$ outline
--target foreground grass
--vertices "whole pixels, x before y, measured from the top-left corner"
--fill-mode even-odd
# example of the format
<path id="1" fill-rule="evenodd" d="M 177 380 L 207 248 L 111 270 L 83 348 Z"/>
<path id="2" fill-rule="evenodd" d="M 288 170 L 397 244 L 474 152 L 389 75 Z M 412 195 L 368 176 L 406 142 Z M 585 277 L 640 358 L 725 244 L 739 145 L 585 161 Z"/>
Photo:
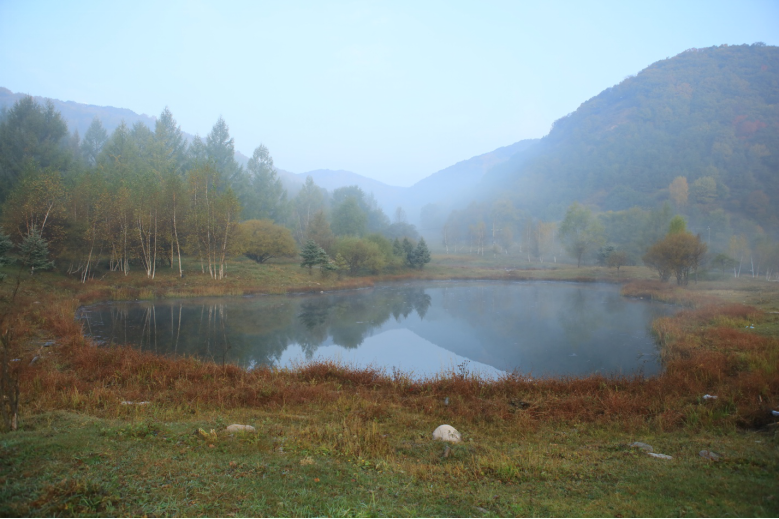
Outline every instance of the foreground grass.
<path id="1" fill-rule="evenodd" d="M 692 291 L 650 281 L 647 269 L 623 269 L 620 274 L 599 268 L 515 270 L 487 263 L 456 265 L 446 258 L 423 271 L 390 273 L 380 278 L 320 279 L 291 264 L 233 266 L 226 284 L 191 274 L 182 280 L 164 273 L 155 280 L 117 274 L 83 285 L 51 273 L 24 284 L 12 326 L 19 345 L 22 410 L 21 430 L 0 435 L 0 514 L 5 515 L 180 515 L 371 516 L 697 515 L 778 516 L 779 441 L 771 412 L 779 403 L 779 315 L 770 313 L 779 299 L 773 285 L 749 279 L 704 281 Z M 165 359 L 127 348 L 101 349 L 86 343 L 72 314 L 78 304 L 99 299 L 286 292 L 335 289 L 419 276 L 432 279 L 480 278 L 609 281 L 640 280 L 623 286 L 625 295 L 677 302 L 692 308 L 655 323 L 666 366 L 665 374 L 650 380 L 625 379 L 531 380 L 513 376 L 491 384 L 460 372 L 423 381 L 323 363 L 292 372 L 262 369 L 253 372 L 186 359 Z M 455 426 L 465 438 L 445 455 L 444 446 L 430 439 L 433 428 L 445 422 Z M 627 446 L 634 441 L 646 442 L 673 460 L 656 459 Z M 231 437 L 223 428 L 233 422 L 256 426 L 257 434 Z M 723 455 L 716 463 L 697 455 L 704 448 Z M 209 440 L 195 433 L 200 428 L 217 435 Z M 151 402 L 143 405 L 122 405 L 122 401 Z M 705 393 L 718 395 L 716 400 L 703 400 Z"/>
<path id="2" fill-rule="evenodd" d="M 464 427 L 464 441 L 444 457 L 442 446 L 428 439 L 435 422 L 418 414 L 401 412 L 390 419 L 372 421 L 363 428 L 352 428 L 348 411 L 336 415 L 310 406 L 290 414 L 259 409 L 201 412 L 187 419 L 156 406 L 131 410 L 123 418 L 110 419 L 60 411 L 38 414 L 19 432 L 2 438 L 1 515 L 242 516 L 722 516 L 776 516 L 777 443 L 775 437 L 749 432 L 714 433 L 684 432 L 661 434 L 648 430 L 626 433 L 617 429 L 575 424 L 543 427 L 533 430 L 509 430 L 503 425 Z M 192 433 L 197 427 L 218 429 L 228 422 L 255 423 L 259 433 L 235 438 L 222 432 L 213 444 Z M 651 444 L 659 451 L 673 456 L 673 460 L 657 460 L 627 446 L 637 439 Z M 724 461 L 711 462 L 697 455 L 704 448 L 724 454 Z"/>

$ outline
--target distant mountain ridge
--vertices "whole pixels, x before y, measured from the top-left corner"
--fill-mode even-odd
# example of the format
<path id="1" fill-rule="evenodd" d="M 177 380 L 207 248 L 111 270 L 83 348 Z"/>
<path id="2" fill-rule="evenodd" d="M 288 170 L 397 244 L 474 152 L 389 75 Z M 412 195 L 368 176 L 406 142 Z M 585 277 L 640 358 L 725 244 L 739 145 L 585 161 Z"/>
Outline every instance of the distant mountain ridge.
<path id="1" fill-rule="evenodd" d="M 41 105 L 50 100 L 68 124 L 68 128 L 71 133 L 77 129 L 82 139 L 94 117 L 98 117 L 110 135 L 123 119 L 129 127 L 140 121 L 153 131 L 156 121 L 156 117 L 140 114 L 128 109 L 108 106 L 100 106 L 60 100 L 38 96 L 33 96 L 34 100 Z M 4 87 L 0 87 L 0 108 L 10 109 L 15 103 L 27 95 L 22 93 L 15 93 Z"/>
<path id="2" fill-rule="evenodd" d="M 340 187 L 356 185 L 368 194 L 373 194 L 378 204 L 388 216 L 392 215 L 397 207 L 403 207 L 411 222 L 417 222 L 422 207 L 429 203 L 440 204 L 442 212 L 448 210 L 462 202 L 471 195 L 488 170 L 522 154 L 533 147 L 537 140 L 524 140 L 459 162 L 432 174 L 409 187 L 392 186 L 377 180 L 350 171 L 321 169 L 300 173 L 293 173 L 277 167 L 280 180 L 290 196 L 294 196 L 309 175 L 315 183 L 331 192 Z M 33 96 L 37 102 L 42 103 L 50 100 L 68 124 L 70 133 L 76 128 L 82 138 L 94 117 L 98 117 L 110 135 L 123 120 L 129 127 L 139 122 L 154 130 L 156 117 L 136 113 L 129 109 L 85 104 Z M 6 88 L 0 87 L 0 107 L 9 108 L 26 94 L 12 92 Z M 235 157 L 238 163 L 246 167 L 249 157 L 236 150 Z M 182 131 L 189 142 L 193 139 L 193 135 Z"/>

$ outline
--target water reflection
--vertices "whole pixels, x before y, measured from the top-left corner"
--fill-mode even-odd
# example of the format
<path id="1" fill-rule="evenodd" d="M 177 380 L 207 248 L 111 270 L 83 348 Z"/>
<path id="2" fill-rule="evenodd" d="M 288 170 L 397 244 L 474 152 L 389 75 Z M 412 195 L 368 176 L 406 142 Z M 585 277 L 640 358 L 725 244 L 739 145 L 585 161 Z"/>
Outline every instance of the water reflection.
<path id="1" fill-rule="evenodd" d="M 249 367 L 260 365 L 290 366 L 302 361 L 325 357 L 356 365 L 371 364 L 389 369 L 395 367 L 424 377 L 468 362 L 469 369 L 490 377 L 512 370 L 537 376 L 564 375 L 579 376 L 594 372 L 630 374 L 639 371 L 650 377 L 661 369 L 648 325 L 654 317 L 670 312 L 665 306 L 622 298 L 614 287 L 560 283 L 444 282 L 385 286 L 372 289 L 310 296 L 271 296 L 104 304 L 80 309 L 79 315 L 90 335 L 106 344 L 129 344 L 161 354 L 192 355 L 222 363 L 235 363 Z"/>

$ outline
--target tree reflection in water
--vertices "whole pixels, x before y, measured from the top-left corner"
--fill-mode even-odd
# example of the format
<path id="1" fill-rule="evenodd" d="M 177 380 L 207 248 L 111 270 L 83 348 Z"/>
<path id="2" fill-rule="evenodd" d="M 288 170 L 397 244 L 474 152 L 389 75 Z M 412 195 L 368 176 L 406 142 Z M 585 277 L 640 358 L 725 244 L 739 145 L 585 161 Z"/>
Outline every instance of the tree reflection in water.
<path id="1" fill-rule="evenodd" d="M 367 343 L 393 349 L 411 359 L 441 352 L 506 371 L 518 369 L 538 375 L 544 373 L 584 374 L 595 371 L 616 371 L 637 369 L 629 366 L 641 350 L 653 351 L 655 347 L 647 326 L 654 316 L 670 311 L 657 306 L 624 300 L 614 288 L 558 283 L 523 283 L 465 282 L 397 285 L 330 294 L 241 298 L 216 298 L 192 300 L 104 304 L 81 309 L 79 313 L 89 334 L 106 344 L 128 344 L 161 354 L 190 355 L 223 363 L 230 362 L 246 366 L 287 364 L 290 347 L 297 347 L 306 360 L 314 358 L 322 348 L 331 353 L 334 345 L 346 352 L 360 352 Z M 401 344 L 386 344 L 388 339 L 377 340 L 392 330 L 405 330 Z M 648 369 L 658 371 L 658 361 Z"/>

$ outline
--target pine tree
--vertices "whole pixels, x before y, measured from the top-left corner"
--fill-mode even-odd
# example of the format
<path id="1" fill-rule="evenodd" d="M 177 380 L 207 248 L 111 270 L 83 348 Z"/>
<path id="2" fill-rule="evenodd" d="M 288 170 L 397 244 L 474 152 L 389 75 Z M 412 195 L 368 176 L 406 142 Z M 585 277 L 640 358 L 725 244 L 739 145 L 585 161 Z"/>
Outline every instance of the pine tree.
<path id="1" fill-rule="evenodd" d="M 408 264 L 413 267 L 414 265 L 414 246 L 407 237 L 404 237 L 401 246 L 403 250 L 403 256 L 405 257 Z"/>
<path id="2" fill-rule="evenodd" d="M 53 262 L 48 260 L 48 244 L 42 237 L 40 232 L 37 228 L 33 226 L 28 234 L 24 239 L 20 247 L 21 258 L 25 266 L 29 266 L 31 275 L 37 270 L 46 270 L 53 267 Z"/>
<path id="3" fill-rule="evenodd" d="M 308 240 L 303 248 L 301 252 L 301 256 L 303 261 L 301 263 L 301 267 L 309 267 L 309 273 L 311 274 L 313 266 L 317 265 L 320 258 L 319 251 L 322 250 L 313 240 Z"/>
<path id="4" fill-rule="evenodd" d="M 413 252 L 409 261 L 412 267 L 423 268 L 425 264 L 429 263 L 431 259 L 430 253 L 423 238 L 421 238 Z"/>
<path id="5" fill-rule="evenodd" d="M 324 248 L 318 247 L 316 258 L 316 265 L 320 266 L 321 273 L 323 277 L 327 275 L 330 271 L 335 270 L 335 267 L 331 265 L 331 261 Z"/>

